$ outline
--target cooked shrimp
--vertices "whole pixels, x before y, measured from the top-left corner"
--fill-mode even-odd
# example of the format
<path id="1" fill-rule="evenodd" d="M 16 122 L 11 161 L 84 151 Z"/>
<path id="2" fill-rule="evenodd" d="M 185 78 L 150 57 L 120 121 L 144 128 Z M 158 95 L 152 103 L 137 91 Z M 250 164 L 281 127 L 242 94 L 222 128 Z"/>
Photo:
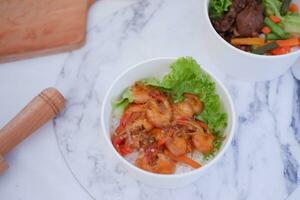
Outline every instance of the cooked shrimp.
<path id="1" fill-rule="evenodd" d="M 146 131 L 150 131 L 153 127 L 153 123 L 152 125 L 146 118 L 142 118 L 142 119 L 135 120 L 133 123 L 128 126 L 128 129 L 131 130 L 141 130 L 141 129 Z"/>
<path id="2" fill-rule="evenodd" d="M 176 119 L 185 118 L 191 118 L 196 114 L 200 114 L 203 110 L 203 104 L 197 96 L 192 94 L 187 93 L 183 95 L 186 97 L 184 101 L 177 103 L 176 102 L 173 106 L 173 117 L 176 121 Z"/>
<path id="3" fill-rule="evenodd" d="M 194 113 L 193 109 L 190 104 L 189 104 L 185 102 L 181 102 L 174 104 L 172 108 L 173 108 L 173 116 L 174 120 L 184 118 L 189 118 L 193 117 Z"/>
<path id="4" fill-rule="evenodd" d="M 136 120 L 130 124 L 128 125 L 122 130 L 118 132 L 118 135 L 125 139 L 125 141 L 126 145 L 132 148 L 138 148 L 142 145 L 140 145 L 142 139 L 142 133 L 150 131 L 153 127 L 153 125 L 152 124 L 148 122 L 148 120 L 144 118 L 145 119 L 140 119 Z"/>
<path id="5" fill-rule="evenodd" d="M 203 154 L 206 154 L 213 151 L 215 138 L 209 129 L 208 125 L 204 122 L 196 120 L 194 115 L 199 114 L 203 111 L 203 104 L 197 96 L 189 93 L 184 94 L 185 100 L 174 104 L 171 100 L 171 94 L 164 90 L 159 90 L 159 88 L 144 85 L 141 81 L 130 88 L 135 100 L 127 106 L 121 119 L 119 127 L 115 131 L 112 137 L 112 142 L 116 150 L 123 156 L 125 156 L 133 152 L 138 152 L 138 156 L 135 160 L 135 165 L 144 170 L 155 173 L 166 174 L 170 174 L 175 173 L 176 163 L 184 163 L 194 168 L 198 168 L 202 165 L 188 157 L 187 153 L 192 153 L 196 150 Z"/>
<path id="6" fill-rule="evenodd" d="M 146 112 L 147 117 L 150 122 L 155 126 L 159 128 L 168 126 L 170 123 L 172 116 L 172 111 L 171 106 L 169 102 L 166 97 L 161 96 L 159 97 L 160 99 L 159 100 L 155 100 L 153 99 L 149 101 L 148 102 L 148 106 Z"/>
<path id="7" fill-rule="evenodd" d="M 152 129 L 149 133 L 151 135 L 159 142 L 159 145 L 162 145 L 165 141 L 166 136 L 166 132 L 162 129 L 158 128 L 156 128 Z"/>
<path id="8" fill-rule="evenodd" d="M 172 174 L 176 171 L 175 170 L 176 163 L 173 161 L 168 157 L 161 153 L 158 153 L 157 156 L 156 161 L 155 159 L 154 163 L 149 162 L 149 161 L 145 153 L 141 153 L 137 159 L 136 158 L 135 165 L 138 167 L 147 171 L 163 174 Z"/>
<path id="9" fill-rule="evenodd" d="M 194 114 L 200 114 L 203 110 L 204 106 L 202 102 L 196 95 L 188 93 L 184 94 L 185 98 L 186 97 L 184 101 L 185 102 L 189 104 L 193 110 Z"/>
<path id="10" fill-rule="evenodd" d="M 177 124 L 185 126 L 185 127 L 194 132 L 203 133 L 204 135 L 204 129 L 201 124 L 202 123 L 197 122 L 199 121 L 191 120 L 181 119 L 176 121 Z"/>
<path id="11" fill-rule="evenodd" d="M 136 120 L 130 124 L 125 127 L 124 129 L 120 130 L 116 134 L 124 137 L 126 137 L 122 135 L 126 135 L 128 140 L 128 145 L 130 146 L 139 147 L 139 145 L 137 145 L 139 142 L 139 137 L 132 137 L 132 134 L 142 132 L 146 132 L 150 131 L 153 127 L 153 126 L 147 119 L 143 118 L 144 119 L 140 119 Z"/>
<path id="12" fill-rule="evenodd" d="M 187 150 L 187 143 L 185 139 L 181 137 L 176 137 L 176 136 L 172 138 L 170 138 L 170 139 L 166 141 L 166 146 L 167 148 L 173 155 L 178 156 L 185 154 Z"/>
<path id="13" fill-rule="evenodd" d="M 148 86 L 147 88 L 144 84 L 138 83 L 136 83 L 131 89 L 132 92 L 134 97 L 134 102 L 137 103 L 145 103 L 152 98 L 150 96 L 149 94 L 151 90 L 151 88 L 150 90 Z"/>
<path id="14" fill-rule="evenodd" d="M 145 109 L 143 105 L 139 104 L 131 104 L 126 108 L 122 117 L 121 122 L 120 124 L 124 126 L 144 116 L 145 116 Z"/>
<path id="15" fill-rule="evenodd" d="M 143 114 L 145 111 L 145 107 L 141 104 L 131 104 L 125 109 L 124 114 L 125 115 L 130 115 L 134 113 L 138 113 Z"/>
<path id="16" fill-rule="evenodd" d="M 163 154 L 158 154 L 158 158 L 156 166 L 154 170 L 156 170 L 153 172 L 164 174 L 171 174 L 175 172 L 175 169 L 176 163 L 170 159 L 170 158 Z"/>
<path id="17" fill-rule="evenodd" d="M 214 147 L 213 143 L 214 141 L 214 136 L 212 134 L 204 133 L 197 133 L 192 136 L 192 140 L 193 144 L 197 150 L 204 154 L 206 154 L 212 151 Z"/>
<path id="18" fill-rule="evenodd" d="M 146 118 L 145 109 L 142 105 L 138 104 L 132 104 L 126 109 L 122 118 L 119 126 L 116 131 L 117 134 L 120 135 L 124 134 L 126 131 L 141 130 L 150 131 L 153 127 L 153 126 Z"/>
<path id="19" fill-rule="evenodd" d="M 132 91 L 134 96 L 134 101 L 137 103 L 147 103 L 148 108 L 146 112 L 147 116 L 147 117 L 151 123 L 152 123 L 157 127 L 164 127 L 169 125 L 172 115 L 171 110 L 171 106 L 166 97 L 163 96 L 160 92 L 155 90 L 151 90 L 150 88 L 145 86 L 145 85 L 137 83 L 132 87 Z"/>

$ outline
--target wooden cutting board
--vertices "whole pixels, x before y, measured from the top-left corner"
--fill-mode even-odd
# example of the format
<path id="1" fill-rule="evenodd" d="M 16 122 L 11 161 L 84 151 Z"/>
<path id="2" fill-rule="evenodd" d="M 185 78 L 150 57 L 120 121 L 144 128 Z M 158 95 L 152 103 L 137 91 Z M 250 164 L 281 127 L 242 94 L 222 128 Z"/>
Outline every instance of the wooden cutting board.
<path id="1" fill-rule="evenodd" d="M 72 50 L 80 47 L 84 44 L 85 40 L 87 13 L 90 5 L 92 4 L 93 0 L 0 0 L 0 62 L 12 61 L 36 56 L 55 53 Z"/>

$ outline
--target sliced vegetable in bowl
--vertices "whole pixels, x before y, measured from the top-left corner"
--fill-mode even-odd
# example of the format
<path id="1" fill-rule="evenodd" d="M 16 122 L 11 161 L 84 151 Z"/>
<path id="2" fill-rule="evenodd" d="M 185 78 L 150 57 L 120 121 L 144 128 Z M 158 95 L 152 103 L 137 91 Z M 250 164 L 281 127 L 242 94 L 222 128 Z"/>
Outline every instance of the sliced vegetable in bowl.
<path id="1" fill-rule="evenodd" d="M 222 15 L 217 15 L 218 5 L 223 5 L 224 0 L 210 0 L 209 7 L 209 13 L 211 21 L 216 31 L 228 42 L 239 49 L 257 54 L 266 55 L 282 55 L 299 49 L 300 43 L 299 41 L 300 37 L 300 16 L 297 5 L 290 0 L 230 0 L 226 3 L 230 7 L 223 10 Z M 280 43 L 280 40 L 288 40 L 289 45 L 288 48 L 280 45 L 268 44 L 271 42 Z M 294 39 L 296 38 L 298 42 L 289 42 L 290 39 Z"/>
<path id="2" fill-rule="evenodd" d="M 177 164 L 187 165 L 193 168 L 197 168 L 206 163 L 205 159 L 213 158 L 220 148 L 225 137 L 224 131 L 228 122 L 227 116 L 220 98 L 216 91 L 215 83 L 200 67 L 194 59 L 190 58 L 180 58 L 170 65 L 171 71 L 161 79 L 151 77 L 139 80 L 125 90 L 121 97 L 121 99 L 113 104 L 115 114 L 119 116 L 117 125 L 112 128 L 112 142 L 116 150 L 123 156 L 138 154 L 133 160 L 134 164 L 140 168 L 155 173 L 170 174 L 175 173 Z"/>

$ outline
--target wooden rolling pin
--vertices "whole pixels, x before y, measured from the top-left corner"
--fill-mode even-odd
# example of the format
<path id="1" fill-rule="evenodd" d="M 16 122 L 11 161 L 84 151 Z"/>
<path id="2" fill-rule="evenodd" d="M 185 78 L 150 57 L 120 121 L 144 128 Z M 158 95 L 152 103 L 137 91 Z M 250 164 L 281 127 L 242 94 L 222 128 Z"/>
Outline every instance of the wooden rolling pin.
<path id="1" fill-rule="evenodd" d="M 39 128 L 47 122 L 54 117 L 63 109 L 64 105 L 64 97 L 59 91 L 54 88 L 49 88 L 44 90 L 37 96 L 26 105 L 19 113 L 0 130 L 0 175 L 9 167 L 7 163 L 2 156 L 4 156 L 17 145 Z"/>

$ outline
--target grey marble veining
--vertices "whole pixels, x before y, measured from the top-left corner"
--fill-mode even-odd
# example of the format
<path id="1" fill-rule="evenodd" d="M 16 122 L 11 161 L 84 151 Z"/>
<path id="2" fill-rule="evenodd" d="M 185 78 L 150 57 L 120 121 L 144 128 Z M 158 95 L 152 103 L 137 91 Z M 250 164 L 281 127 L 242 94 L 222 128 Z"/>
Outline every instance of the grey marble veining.
<path id="1" fill-rule="evenodd" d="M 210 50 L 206 48 L 205 39 L 201 37 L 206 30 L 201 24 L 200 0 L 142 0 L 133 2 L 104 17 L 98 18 L 103 2 L 98 2 L 92 9 L 90 14 L 86 45 L 81 49 L 70 53 L 64 63 L 63 68 L 57 80 L 57 87 L 67 96 L 67 108 L 54 122 L 54 126 L 59 146 L 65 161 L 77 180 L 90 194 L 94 199 L 190 199 L 268 199 L 281 200 L 289 196 L 299 184 L 300 140 L 300 82 L 295 79 L 290 71 L 276 80 L 258 83 L 249 83 L 231 79 L 226 77 L 212 66 L 209 56 Z M 216 73 L 224 82 L 232 95 L 237 112 L 238 125 L 234 139 L 230 147 L 222 159 L 218 162 L 201 178 L 195 183 L 183 188 L 175 189 L 160 189 L 147 186 L 131 178 L 121 164 L 111 159 L 100 131 L 100 107 L 104 94 L 114 78 L 127 67 L 148 58 L 160 56 L 186 56 L 193 56 L 199 60 L 203 65 Z"/>

